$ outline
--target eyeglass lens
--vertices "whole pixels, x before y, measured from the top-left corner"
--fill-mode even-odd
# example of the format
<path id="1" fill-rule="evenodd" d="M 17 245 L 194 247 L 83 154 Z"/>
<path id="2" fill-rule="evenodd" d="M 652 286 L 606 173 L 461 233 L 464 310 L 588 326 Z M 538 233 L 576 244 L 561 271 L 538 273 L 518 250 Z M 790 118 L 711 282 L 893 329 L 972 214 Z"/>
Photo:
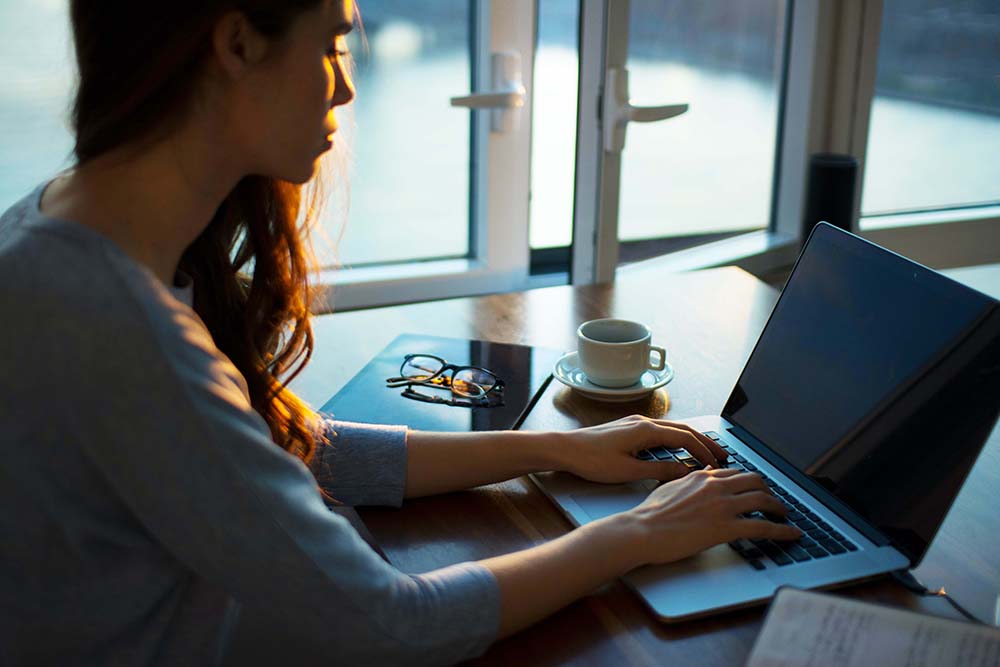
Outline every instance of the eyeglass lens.
<path id="1" fill-rule="evenodd" d="M 405 360 L 401 368 L 401 376 L 418 381 L 422 381 L 426 380 L 440 372 L 444 365 L 443 361 L 434 357 L 421 355 L 417 355 L 409 357 Z"/>
<path id="2" fill-rule="evenodd" d="M 468 397 L 478 397 L 485 394 L 496 385 L 496 378 L 490 373 L 480 369 L 467 367 L 458 369 L 454 372 L 450 383 L 452 391 L 457 394 Z M 401 375 L 416 382 L 423 382 L 433 377 L 445 367 L 445 363 L 434 357 L 422 355 L 416 355 L 406 359 L 401 368 Z"/>

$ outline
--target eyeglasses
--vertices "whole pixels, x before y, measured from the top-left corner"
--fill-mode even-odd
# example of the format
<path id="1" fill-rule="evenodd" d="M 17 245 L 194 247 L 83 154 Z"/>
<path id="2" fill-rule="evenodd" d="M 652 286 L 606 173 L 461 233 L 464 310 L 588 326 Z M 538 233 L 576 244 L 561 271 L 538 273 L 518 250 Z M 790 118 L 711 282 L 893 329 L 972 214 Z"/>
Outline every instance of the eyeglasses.
<path id="1" fill-rule="evenodd" d="M 472 366 L 459 366 L 452 364 L 437 356 L 425 354 L 409 354 L 404 357 L 398 376 L 386 379 L 386 387 L 405 387 L 402 393 L 404 397 L 426 402 L 439 403 L 464 407 L 497 407 L 503 405 L 503 397 L 504 381 L 488 369 Z M 453 395 L 467 400 L 446 399 L 418 392 L 413 389 L 414 386 L 425 386 L 431 388 L 449 389 Z"/>

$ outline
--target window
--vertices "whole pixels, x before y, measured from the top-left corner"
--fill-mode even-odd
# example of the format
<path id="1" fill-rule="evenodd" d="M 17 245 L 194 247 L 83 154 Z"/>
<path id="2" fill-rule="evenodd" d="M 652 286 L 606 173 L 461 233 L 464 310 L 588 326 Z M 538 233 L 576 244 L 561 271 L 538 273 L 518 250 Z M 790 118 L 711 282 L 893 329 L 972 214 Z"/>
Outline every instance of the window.
<path id="1" fill-rule="evenodd" d="M 335 253 L 320 247 L 325 291 L 316 307 L 349 308 L 520 289 L 570 276 L 574 284 L 613 279 L 618 264 L 691 246 L 662 260 L 680 269 L 735 263 L 761 274 L 791 262 L 798 250 L 808 154 L 818 152 L 853 153 L 863 166 L 854 227 L 875 241 L 936 267 L 1000 260 L 1000 7 L 992 0 L 586 0 L 370 0 L 360 3 L 369 43 L 368 52 L 355 42 L 358 93 L 348 167 L 351 177 L 350 211 Z M 67 125 L 73 70 L 65 2 L 0 3 L 0 197 L 3 209 L 70 161 L 72 141 Z M 623 149 L 615 146 L 618 108 L 689 104 L 686 113 L 657 122 L 627 122 Z M 455 97 L 503 92 L 510 110 L 455 108 Z M 326 236 L 339 239 L 343 199 L 332 201 Z M 497 53 L 520 63 L 498 79 L 493 65 Z M 676 115 L 644 108 L 638 116 Z M 531 272 L 561 271 L 541 281 Z M 507 93 L 518 90 L 523 109 Z"/>
<path id="2" fill-rule="evenodd" d="M 891 225 L 894 214 L 1000 205 L 1000 7 L 992 0 L 957 2 L 917 0 L 884 0 L 874 99 L 872 103 L 861 210 L 861 229 Z"/>
<path id="3" fill-rule="evenodd" d="M 564 270 L 568 247 L 572 241 L 574 173 L 579 58 L 578 49 L 579 0 L 538 0 L 537 40 L 534 71 L 532 113 L 532 145 L 530 219 L 530 246 L 538 260 L 532 262 Z M 536 252 L 561 248 L 563 252 Z"/>
<path id="4" fill-rule="evenodd" d="M 361 6 L 368 49 L 361 44 L 359 33 L 352 33 L 350 47 L 355 56 L 357 96 L 352 109 L 338 112 L 352 116 L 356 127 L 350 142 L 350 217 L 339 240 L 337 260 L 350 267 L 392 262 L 467 257 L 470 251 L 471 117 L 467 110 L 448 106 L 449 98 L 469 90 L 472 84 L 470 37 L 473 29 L 471 6 L 466 0 L 451 0 L 447 2 L 415 3 L 364 2 Z M 337 239 L 339 221 L 334 219 L 328 235 Z"/>
<path id="5" fill-rule="evenodd" d="M 629 87 L 634 104 L 650 105 L 681 102 L 689 103 L 689 110 L 677 118 L 657 123 L 630 123 L 621 168 L 619 235 L 624 247 L 636 240 L 702 235 L 767 228 L 770 218 L 776 147 L 785 19 L 783 0 L 632 0 L 627 61 Z M 621 259 L 629 259 L 623 246 Z"/>
<path id="6" fill-rule="evenodd" d="M 74 72 L 66 2 L 0 2 L 0 78 L 3 82 L 0 92 L 0 213 L 57 171 L 71 164 L 73 141 L 69 128 L 70 96 Z"/>

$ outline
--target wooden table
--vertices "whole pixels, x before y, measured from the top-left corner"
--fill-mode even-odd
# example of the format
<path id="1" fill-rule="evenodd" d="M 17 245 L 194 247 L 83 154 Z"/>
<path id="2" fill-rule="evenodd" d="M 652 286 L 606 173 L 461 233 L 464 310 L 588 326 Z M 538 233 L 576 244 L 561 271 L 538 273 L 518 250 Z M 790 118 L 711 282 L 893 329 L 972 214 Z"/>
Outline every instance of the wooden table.
<path id="1" fill-rule="evenodd" d="M 547 288 L 520 293 L 450 300 L 328 315 L 315 319 L 317 346 L 312 365 L 292 386 L 306 399 L 318 407 L 400 332 L 412 332 L 572 349 L 579 322 L 608 315 L 641 320 L 652 328 L 654 342 L 666 347 L 677 376 L 672 383 L 649 398 L 626 404 L 602 404 L 578 396 L 557 382 L 551 384 L 523 425 L 527 429 L 568 429 L 607 421 L 632 413 L 674 419 L 719 413 L 777 298 L 776 291 L 739 269 L 727 268 L 692 273 L 666 274 L 654 270 L 626 272 L 612 285 Z M 743 665 L 761 625 L 764 608 L 738 611 L 708 619 L 672 625 L 659 623 L 634 594 L 614 582 L 519 634 L 499 642 L 472 664 L 617 665 L 674 664 Z M 507 482 L 437 497 L 407 501 L 401 509 L 363 508 L 361 515 L 393 563 L 405 572 L 416 572 L 527 548 L 566 533 L 572 526 L 526 477 Z M 994 599 L 1000 591 L 1000 536 L 995 500 L 1000 476 L 1000 429 L 992 437 L 916 575 L 928 588 L 943 586 L 979 618 L 992 618 Z M 893 582 L 884 580 L 843 589 L 850 596 L 956 617 L 945 600 L 915 597 Z"/>

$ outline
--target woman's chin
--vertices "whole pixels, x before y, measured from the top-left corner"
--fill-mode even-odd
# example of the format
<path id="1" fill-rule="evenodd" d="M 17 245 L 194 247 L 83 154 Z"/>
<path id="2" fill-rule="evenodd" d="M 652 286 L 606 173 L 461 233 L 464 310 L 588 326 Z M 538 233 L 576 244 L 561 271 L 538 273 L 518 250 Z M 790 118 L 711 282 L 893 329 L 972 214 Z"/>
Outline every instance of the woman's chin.
<path id="1" fill-rule="evenodd" d="M 287 170 L 280 178 L 294 184 L 302 185 L 310 181 L 315 176 L 319 169 L 320 165 L 320 157 L 316 157 L 310 163 L 306 164 L 299 168 L 294 170 Z"/>

